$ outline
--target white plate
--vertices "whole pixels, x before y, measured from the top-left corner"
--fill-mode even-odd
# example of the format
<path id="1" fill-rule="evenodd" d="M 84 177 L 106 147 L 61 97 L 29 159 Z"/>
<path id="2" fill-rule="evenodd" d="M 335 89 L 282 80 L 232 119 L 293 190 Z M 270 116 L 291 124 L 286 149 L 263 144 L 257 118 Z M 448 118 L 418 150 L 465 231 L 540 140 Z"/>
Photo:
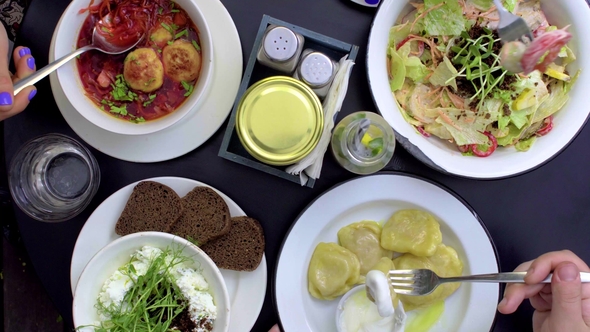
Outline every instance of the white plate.
<path id="1" fill-rule="evenodd" d="M 73 252 L 70 275 L 72 293 L 74 293 L 77 282 L 85 266 L 100 249 L 120 237 L 115 232 L 115 225 L 133 189 L 137 182 L 126 186 L 116 192 L 99 205 L 86 222 L 79 235 Z M 240 272 L 220 269 L 226 284 L 231 304 L 230 331 L 234 332 L 249 331 L 256 321 L 262 307 L 266 291 L 267 275 L 266 257 L 264 255 L 262 261 L 257 269 L 251 272 Z M 172 188 L 179 196 L 183 197 L 196 186 L 211 186 L 191 179 L 171 177 L 161 177 L 146 180 L 159 182 Z M 228 206 L 232 216 L 243 216 L 247 214 L 232 200 L 224 194 L 216 189 L 211 187 L 223 198 Z"/>
<path id="2" fill-rule="evenodd" d="M 411 176 L 398 174 L 381 174 L 357 178 L 339 185 L 326 192 L 304 210 L 288 234 L 278 260 L 275 284 L 276 303 L 281 324 L 286 332 L 301 331 L 328 332 L 336 330 L 334 317 L 339 299 L 331 301 L 320 301 L 309 295 L 307 276 L 309 261 L 318 242 L 337 242 L 337 232 L 340 228 L 357 221 L 366 220 L 385 221 L 397 210 L 408 208 L 417 208 L 429 211 L 440 221 L 444 243 L 455 248 L 464 265 L 463 274 L 498 273 L 498 263 L 494 247 L 484 226 L 468 206 L 448 191 L 432 183 Z M 431 331 L 487 331 L 493 326 L 499 295 L 499 284 L 471 284 L 465 283 L 445 301 L 445 313 Z"/>
<path id="3" fill-rule="evenodd" d="M 413 155 L 433 168 L 464 177 L 487 179 L 500 178 L 520 174 L 538 167 L 556 155 L 572 141 L 583 127 L 590 113 L 590 109 L 587 105 L 587 90 L 590 85 L 590 44 L 584 36 L 585 27 L 590 19 L 590 10 L 585 0 L 542 0 L 542 7 L 550 23 L 556 24 L 560 27 L 571 24 L 569 30 L 574 37 L 569 43 L 578 59 L 567 68 L 573 73 L 579 68 L 583 69 L 570 94 L 570 100 L 555 116 L 553 130 L 546 136 L 539 138 L 527 152 L 517 152 L 514 147 L 499 148 L 489 157 L 483 158 L 462 156 L 458 149 L 445 141 L 434 137 L 426 138 L 416 132 L 414 128 L 403 119 L 389 87 L 386 65 L 386 52 L 389 32 L 400 13 L 407 5 L 407 1 L 385 0 L 381 5 L 375 17 L 370 33 L 367 57 L 367 73 L 374 101 L 379 111 L 396 132 L 397 140 Z"/>
<path id="4" fill-rule="evenodd" d="M 145 135 L 126 135 L 116 134 L 105 130 L 93 124 L 76 111 L 67 99 L 58 81 L 55 73 L 50 75 L 50 81 L 55 100 L 63 116 L 72 129 L 87 143 L 102 152 L 115 158 L 133 162 L 157 162 L 172 159 L 183 155 L 197 148 L 213 135 L 223 123 L 230 112 L 239 87 L 243 66 L 242 51 L 239 36 L 233 20 L 221 2 L 217 0 L 194 0 L 204 14 L 211 31 L 212 40 L 214 40 L 214 62 L 212 85 L 205 100 L 198 110 L 177 123 L 161 131 Z M 56 35 L 54 34 L 50 47 L 49 62 L 54 61 L 53 57 Z"/>

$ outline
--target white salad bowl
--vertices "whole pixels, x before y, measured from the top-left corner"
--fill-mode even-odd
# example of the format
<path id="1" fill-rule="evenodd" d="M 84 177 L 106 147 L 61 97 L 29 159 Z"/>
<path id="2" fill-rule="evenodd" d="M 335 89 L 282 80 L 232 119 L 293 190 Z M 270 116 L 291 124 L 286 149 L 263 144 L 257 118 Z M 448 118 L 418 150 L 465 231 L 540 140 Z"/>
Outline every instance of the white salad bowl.
<path id="1" fill-rule="evenodd" d="M 173 125 L 189 114 L 197 111 L 206 98 L 211 84 L 213 65 L 213 43 L 209 27 L 204 16 L 193 0 L 175 0 L 174 2 L 184 9 L 199 31 L 199 36 L 202 53 L 202 63 L 199 77 L 192 93 L 176 110 L 161 118 L 141 123 L 134 123 L 116 118 L 103 111 L 86 96 L 78 70 L 76 61 L 72 60 L 57 70 L 57 79 L 68 100 L 79 113 L 96 126 L 108 131 L 125 135 L 142 135 L 160 131 Z M 55 47 L 53 57 L 57 59 L 70 53 L 75 50 L 81 27 L 88 14 L 79 12 L 88 7 L 90 0 L 73 0 L 61 16 L 55 41 Z"/>
<path id="2" fill-rule="evenodd" d="M 582 68 L 580 76 L 570 92 L 569 101 L 561 110 L 554 115 L 554 126 L 552 131 L 536 140 L 528 152 L 519 152 L 513 147 L 500 147 L 491 155 L 486 158 L 463 156 L 454 145 L 436 137 L 427 138 L 418 133 L 412 126 L 404 120 L 390 89 L 386 64 L 386 53 L 390 28 L 394 25 L 400 14 L 408 10 L 408 1 L 384 0 L 374 20 L 370 33 L 367 57 L 367 67 L 368 77 L 374 101 L 380 113 L 395 130 L 398 142 L 418 159 L 437 170 L 463 177 L 479 179 L 492 179 L 513 176 L 535 169 L 555 156 L 567 146 L 583 128 L 590 113 L 590 109 L 587 105 L 586 91 L 590 85 L 590 43 L 584 35 L 585 26 L 590 19 L 590 10 L 585 0 L 541 0 L 542 8 L 549 22 L 560 27 L 572 24 L 568 30 L 574 36 L 568 44 L 578 58 L 567 68 L 571 74 Z"/>
<path id="3" fill-rule="evenodd" d="M 217 308 L 217 317 L 214 323 L 213 332 L 228 332 L 230 315 L 230 304 L 229 297 L 223 277 L 214 262 L 199 248 L 190 242 L 180 237 L 171 234 L 158 232 L 140 232 L 121 237 L 102 248 L 88 263 L 81 274 L 74 293 L 73 306 L 73 319 L 75 327 L 97 324 L 99 317 L 96 306 L 99 293 L 105 281 L 119 268 L 129 262 L 132 254 L 146 245 L 163 249 L 167 247 L 182 248 L 182 253 L 194 260 L 194 267 L 198 268 L 209 285 L 210 292 Z M 79 331 L 95 331 L 92 327 L 80 328 Z"/>

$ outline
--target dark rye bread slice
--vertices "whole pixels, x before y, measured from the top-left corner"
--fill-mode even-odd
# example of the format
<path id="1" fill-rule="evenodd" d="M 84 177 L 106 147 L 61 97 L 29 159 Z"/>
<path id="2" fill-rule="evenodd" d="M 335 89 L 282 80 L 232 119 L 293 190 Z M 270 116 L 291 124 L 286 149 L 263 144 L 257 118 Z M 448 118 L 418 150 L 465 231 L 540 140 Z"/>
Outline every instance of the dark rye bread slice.
<path id="1" fill-rule="evenodd" d="M 150 231 L 168 232 L 171 225 L 179 219 L 182 214 L 183 210 L 181 199 L 175 191 L 166 185 L 157 182 L 149 181 L 142 181 L 135 186 L 131 195 L 128 200 L 124 209 L 116 224 L 115 230 L 117 234 L 122 236 L 137 232 Z"/>
<path id="2" fill-rule="evenodd" d="M 218 195 L 213 189 L 203 186 L 198 186 L 181 199 L 184 209 L 184 214 L 171 226 L 170 233 L 175 234 L 198 244 L 199 246 L 228 233 L 231 225 L 229 208 L 221 196 Z"/>
<path id="3" fill-rule="evenodd" d="M 231 218 L 231 228 L 228 234 L 220 238 L 210 242 L 200 247 L 216 264 L 220 268 L 239 271 L 253 271 L 258 267 L 263 257 L 265 246 L 265 242 L 263 229 L 258 220 L 245 216 Z"/>

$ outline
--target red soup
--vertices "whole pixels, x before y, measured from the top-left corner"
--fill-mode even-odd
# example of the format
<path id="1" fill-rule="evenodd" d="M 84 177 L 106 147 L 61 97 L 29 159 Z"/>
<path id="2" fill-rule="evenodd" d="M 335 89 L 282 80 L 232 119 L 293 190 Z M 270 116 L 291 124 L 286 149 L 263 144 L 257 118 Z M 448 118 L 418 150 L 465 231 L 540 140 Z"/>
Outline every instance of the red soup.
<path id="1" fill-rule="evenodd" d="M 178 108 L 192 92 L 200 74 L 201 62 L 201 51 L 198 30 L 185 11 L 171 0 L 106 0 L 95 6 L 92 0 L 88 9 L 84 10 L 89 12 L 78 37 L 77 47 L 85 46 L 92 43 L 92 34 L 95 27 L 106 40 L 114 44 L 127 44 L 144 36 L 137 46 L 129 52 L 119 55 L 110 55 L 97 51 L 89 51 L 79 56 L 77 63 L 80 76 L 87 96 L 103 110 L 116 117 L 133 122 L 141 122 L 153 120 L 169 114 Z"/>

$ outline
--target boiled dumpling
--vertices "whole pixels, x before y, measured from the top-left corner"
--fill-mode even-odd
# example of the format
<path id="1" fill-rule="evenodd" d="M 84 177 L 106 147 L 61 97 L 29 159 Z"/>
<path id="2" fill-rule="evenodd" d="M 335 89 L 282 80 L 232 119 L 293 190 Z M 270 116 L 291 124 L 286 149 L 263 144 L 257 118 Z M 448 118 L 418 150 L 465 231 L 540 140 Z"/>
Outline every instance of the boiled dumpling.
<path id="1" fill-rule="evenodd" d="M 442 241 L 442 236 L 439 223 L 436 220 L 430 213 L 421 210 L 409 209 L 396 211 L 383 227 L 381 235 L 381 246 L 388 250 L 401 253 L 410 253 L 416 256 L 430 256 L 434 254 L 438 246 Z"/>
<path id="2" fill-rule="evenodd" d="M 386 257 L 382 257 L 379 261 L 372 269 L 372 270 L 376 270 L 380 271 L 386 275 L 384 276 L 388 276 L 390 270 L 395 270 L 395 266 L 391 258 Z M 398 307 L 397 306 L 399 299 L 390 284 L 390 290 L 391 290 L 390 294 L 392 294 L 392 302 L 394 307 Z"/>
<path id="3" fill-rule="evenodd" d="M 438 247 L 434 255 L 429 257 L 429 260 L 434 264 L 438 271 L 440 277 L 453 277 L 462 275 L 463 267 L 463 263 L 459 258 L 457 252 L 451 247 L 441 243 Z M 438 287 L 444 286 L 445 298 L 456 290 L 460 285 L 460 283 L 447 283 Z"/>
<path id="4" fill-rule="evenodd" d="M 398 294 L 398 296 L 402 302 L 406 311 L 408 311 L 428 306 L 442 299 L 441 295 L 443 291 L 442 286 L 439 286 L 430 294 L 422 296 L 411 296 Z M 394 264 L 397 269 L 429 269 L 438 274 L 438 271 L 433 263 L 426 257 L 421 257 L 410 254 L 405 254 L 393 260 Z"/>
<path id="5" fill-rule="evenodd" d="M 461 275 L 463 266 L 455 250 L 451 247 L 440 244 L 437 248 L 433 256 L 429 257 L 420 257 L 410 254 L 405 254 L 393 260 L 394 264 L 397 269 L 430 269 L 442 277 L 454 276 Z M 425 307 L 445 299 L 457 289 L 459 285 L 458 283 L 449 283 L 438 286 L 432 293 L 422 296 L 413 296 L 399 295 L 405 309 L 410 310 Z"/>
<path id="6" fill-rule="evenodd" d="M 358 258 L 360 262 L 360 274 L 364 276 L 370 270 L 377 264 L 382 257 L 392 257 L 392 253 L 382 248 L 380 244 L 381 231 L 381 227 L 376 221 L 360 221 L 341 228 L 337 233 L 339 244 L 343 247 L 348 249 L 354 253 Z"/>
<path id="7" fill-rule="evenodd" d="M 319 299 L 332 300 L 350 290 L 357 282 L 359 278 L 360 264 L 356 255 L 349 250 L 334 243 L 322 243 L 317 245 L 312 255 L 309 266 L 308 273 L 308 289 L 311 295 Z"/>
<path id="8" fill-rule="evenodd" d="M 387 275 L 388 274 L 390 270 L 394 270 L 395 268 L 393 261 L 390 258 L 386 257 L 382 257 L 378 262 L 372 269 L 373 270 L 378 270 L 382 272 Z"/>

